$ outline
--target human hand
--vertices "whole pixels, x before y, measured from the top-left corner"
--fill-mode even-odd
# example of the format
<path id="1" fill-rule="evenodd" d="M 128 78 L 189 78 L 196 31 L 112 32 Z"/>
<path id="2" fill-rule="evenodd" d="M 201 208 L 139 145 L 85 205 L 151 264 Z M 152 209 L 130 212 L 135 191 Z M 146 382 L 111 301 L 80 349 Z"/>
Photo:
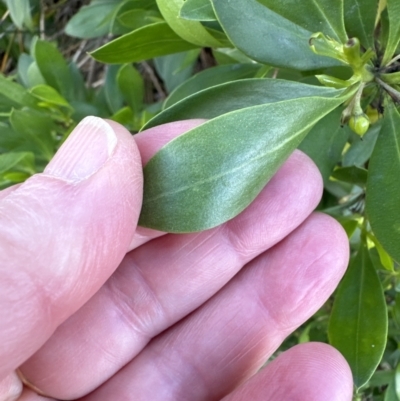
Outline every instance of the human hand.
<path id="1" fill-rule="evenodd" d="M 2 256 L 0 288 L 0 401 L 31 401 L 48 400 L 40 392 L 56 399 L 79 399 L 86 401 L 130 400 L 241 401 L 249 400 L 350 401 L 352 396 L 352 378 L 347 364 L 337 351 L 325 344 L 311 343 L 299 345 L 282 354 L 258 373 L 260 368 L 288 334 L 305 321 L 323 305 L 340 280 L 348 262 L 348 241 L 341 227 L 328 216 L 311 213 L 319 201 L 322 189 L 321 177 L 309 158 L 296 151 L 251 205 L 237 217 L 217 228 L 196 234 L 172 235 L 136 227 L 142 196 L 142 171 L 139 150 L 144 163 L 170 139 L 196 125 L 200 121 L 186 121 L 155 128 L 132 137 L 122 126 L 90 117 L 76 129 L 43 173 L 36 175 L 20 186 L 0 192 L 0 252 Z M 16 371 L 30 386 L 23 389 Z"/>

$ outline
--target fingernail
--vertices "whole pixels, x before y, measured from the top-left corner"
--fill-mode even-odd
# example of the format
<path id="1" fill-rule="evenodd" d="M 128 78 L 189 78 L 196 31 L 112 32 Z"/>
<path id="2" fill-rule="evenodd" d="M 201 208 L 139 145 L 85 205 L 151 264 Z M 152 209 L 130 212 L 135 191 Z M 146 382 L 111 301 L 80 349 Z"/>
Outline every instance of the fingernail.
<path id="1" fill-rule="evenodd" d="M 90 177 L 103 167 L 113 153 L 117 143 L 117 138 L 113 130 L 110 125 L 100 118 L 91 116 L 84 119 L 73 131 L 44 170 L 44 173 L 70 182 L 80 182 Z"/>

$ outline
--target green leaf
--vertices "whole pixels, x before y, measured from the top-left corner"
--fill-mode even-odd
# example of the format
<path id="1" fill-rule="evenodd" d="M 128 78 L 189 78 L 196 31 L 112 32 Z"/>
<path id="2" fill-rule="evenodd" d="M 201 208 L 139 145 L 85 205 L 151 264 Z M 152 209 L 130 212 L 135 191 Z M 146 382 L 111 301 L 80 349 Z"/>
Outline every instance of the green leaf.
<path id="1" fill-rule="evenodd" d="M 400 42 L 400 26 L 399 22 L 400 18 L 400 2 L 397 0 L 387 0 L 387 6 L 389 22 L 389 33 L 384 55 L 382 62 L 382 65 L 386 65 L 391 59 L 395 53 L 398 46 Z"/>
<path id="2" fill-rule="evenodd" d="M 39 69 L 38 65 L 35 60 L 34 63 L 33 61 L 29 66 L 27 72 L 28 87 L 33 87 L 38 85 L 42 85 L 46 84 L 46 82 L 41 73 Z"/>
<path id="3" fill-rule="evenodd" d="M 18 108 L 22 106 L 35 107 L 37 102 L 28 92 L 24 87 L 17 83 L 13 82 L 9 79 L 5 78 L 4 75 L 0 74 L 0 94 L 4 96 L 9 100 L 11 105 L 13 105 Z"/>
<path id="4" fill-rule="evenodd" d="M 342 152 L 349 135 L 349 129 L 340 127 L 340 120 L 342 109 L 339 108 L 319 121 L 309 133 L 300 145 L 299 149 L 306 153 L 315 163 L 318 167 L 325 182 L 327 182 L 335 166 L 341 158 Z"/>
<path id="5" fill-rule="evenodd" d="M 71 74 L 64 58 L 58 49 L 49 42 L 41 40 L 37 40 L 34 46 L 33 54 L 40 72 L 46 81 L 47 84 L 51 86 L 67 99 L 71 99 L 72 90 L 73 86 Z"/>
<path id="6" fill-rule="evenodd" d="M 229 64 L 210 68 L 209 68 L 200 72 L 184 82 L 173 91 L 166 100 L 164 104 L 164 108 L 168 108 L 179 101 L 199 91 L 224 83 L 246 78 L 250 78 L 254 77 L 259 69 L 259 65 L 249 64 Z"/>
<path id="7" fill-rule="evenodd" d="M 220 47 L 221 43 L 211 35 L 201 23 L 196 21 L 190 21 L 179 18 L 179 13 L 184 3 L 184 0 L 157 0 L 157 4 L 161 13 L 168 24 L 178 35 L 186 41 L 194 44 L 200 47 Z"/>
<path id="8" fill-rule="evenodd" d="M 55 152 L 55 142 L 53 138 L 53 134 L 56 129 L 54 122 L 46 115 L 29 109 L 23 110 L 13 110 L 10 117 L 10 122 L 13 129 L 16 133 L 24 137 L 28 141 L 32 143 L 37 147 L 38 151 L 37 155 L 46 161 L 50 161 Z"/>
<path id="9" fill-rule="evenodd" d="M 25 26 L 30 29 L 33 29 L 32 16 L 31 18 L 30 4 L 29 0 L 5 0 L 7 6 L 10 13 L 11 18 L 17 27 L 22 30 Z"/>
<path id="10" fill-rule="evenodd" d="M 283 80 L 275 79 L 245 79 L 231 82 L 215 86 L 192 95 L 166 109 L 149 122 L 143 129 L 147 129 L 157 125 L 178 120 L 198 118 L 210 119 L 235 110 L 290 99 L 312 96 L 323 96 L 325 97 L 334 96 L 338 93 L 335 89 L 315 86 Z"/>
<path id="11" fill-rule="evenodd" d="M 361 167 L 368 161 L 373 151 L 377 138 L 382 126 L 382 121 L 380 121 L 375 124 L 371 126 L 367 133 L 361 139 L 358 135 L 354 134 L 353 138 L 353 142 L 348 150 L 344 155 L 343 160 L 343 167 L 351 166 L 355 165 Z"/>
<path id="12" fill-rule="evenodd" d="M 192 74 L 200 53 L 200 49 L 195 49 L 190 51 L 161 57 L 154 59 L 154 63 L 158 75 L 162 80 L 165 88 L 168 93 L 174 89 L 189 78 Z"/>
<path id="13" fill-rule="evenodd" d="M 126 11 L 118 15 L 116 19 L 112 28 L 113 33 L 116 33 L 118 28 L 117 24 L 123 27 L 127 28 L 131 30 L 135 30 L 147 25 L 158 22 L 163 22 L 161 14 L 156 10 L 135 9 L 135 10 Z"/>
<path id="14" fill-rule="evenodd" d="M 116 2 L 111 0 L 111 1 L 93 3 L 87 6 L 83 6 L 69 21 L 66 26 L 65 31 L 67 35 L 84 39 L 96 38 L 108 34 L 116 11 L 121 6 Z"/>
<path id="15" fill-rule="evenodd" d="M 374 44 L 374 29 L 379 0 L 344 0 L 344 14 L 346 30 L 349 37 L 357 37 L 365 48 L 373 48 Z"/>
<path id="16" fill-rule="evenodd" d="M 367 184 L 366 201 L 366 210 L 373 231 L 378 240 L 389 254 L 398 262 L 400 262 L 400 218 L 399 209 L 400 187 L 399 183 L 400 167 L 400 115 L 394 106 L 389 106 L 385 111 L 384 122 L 369 163 L 369 175 Z"/>
<path id="17" fill-rule="evenodd" d="M 217 20 L 210 0 L 186 0 L 180 10 L 180 17 L 186 19 L 190 20 L 205 21 L 210 21 Z"/>
<path id="18" fill-rule="evenodd" d="M 144 95 L 144 82 L 142 77 L 138 71 L 132 66 L 127 64 L 121 67 L 117 75 L 117 81 L 119 89 L 123 97 L 126 102 L 130 107 L 134 115 L 136 115 L 143 109 Z"/>
<path id="19" fill-rule="evenodd" d="M 71 109 L 71 107 L 67 101 L 53 88 L 47 85 L 38 85 L 31 89 L 30 92 L 33 96 L 42 102 L 46 103 L 46 104 L 59 106 Z"/>
<path id="20" fill-rule="evenodd" d="M 309 47 L 309 40 L 312 33 L 278 14 L 254 0 L 212 0 L 214 10 L 218 19 L 231 42 L 252 59 L 272 66 L 302 70 L 313 70 L 326 67 L 342 65 L 336 60 L 314 54 Z"/>
<path id="21" fill-rule="evenodd" d="M 343 43 L 347 41 L 347 36 L 344 25 L 343 8 L 343 0 L 304 0 L 300 1 L 296 0 L 257 0 L 262 4 L 283 17 L 307 30 L 311 32 L 320 32 Z"/>
<path id="22" fill-rule="evenodd" d="M 125 63 L 136 62 L 145 60 L 164 55 L 176 53 L 196 48 L 196 46 L 182 39 L 169 27 L 167 23 L 162 22 L 149 25 L 122 36 L 110 42 L 91 53 L 92 57 L 99 61 L 106 63 Z"/>
<path id="23" fill-rule="evenodd" d="M 334 98 L 319 96 L 283 101 L 251 107 L 231 112 L 211 120 L 175 139 L 160 150 L 148 163 L 144 169 L 144 198 L 140 221 L 142 226 L 169 232 L 189 232 L 198 231 L 214 227 L 234 217 L 250 204 L 281 165 L 298 145 L 313 125 L 345 100 L 347 94 Z M 337 90 L 336 94 L 343 93 Z"/>
<path id="24" fill-rule="evenodd" d="M 342 353 L 351 367 L 355 384 L 358 389 L 367 382 L 374 372 L 380 362 L 386 345 L 387 327 L 387 313 L 384 295 L 380 280 L 372 263 L 366 245 L 362 244 L 356 256 L 352 261 L 337 291 L 330 319 L 328 332 L 330 343 Z"/>
<path id="25" fill-rule="evenodd" d="M 355 166 L 346 167 L 338 168 L 333 172 L 332 177 L 337 180 L 357 185 L 361 187 L 365 187 L 367 181 L 368 173 L 366 169 L 359 167 Z"/>
<path id="26" fill-rule="evenodd" d="M 385 394 L 384 401 L 399 401 L 399 399 L 397 396 L 396 391 L 396 387 L 394 379 L 390 382 L 390 383 L 388 387 L 385 392 Z"/>
<path id="27" fill-rule="evenodd" d="M 34 163 L 34 157 L 33 153 L 29 152 L 8 152 L 0 155 L 0 176 L 7 172 L 11 171 L 16 172 L 27 172 L 31 174 L 35 174 Z"/>
<path id="28" fill-rule="evenodd" d="M 28 70 L 30 66 L 33 62 L 34 61 L 32 57 L 25 53 L 21 53 L 18 59 L 18 79 L 21 84 L 25 87 L 29 87 Z"/>
<path id="29" fill-rule="evenodd" d="M 112 114 L 116 113 L 120 109 L 122 108 L 124 99 L 117 82 L 117 76 L 121 66 L 117 65 L 111 65 L 106 67 L 106 77 L 104 87 L 107 104 Z"/>

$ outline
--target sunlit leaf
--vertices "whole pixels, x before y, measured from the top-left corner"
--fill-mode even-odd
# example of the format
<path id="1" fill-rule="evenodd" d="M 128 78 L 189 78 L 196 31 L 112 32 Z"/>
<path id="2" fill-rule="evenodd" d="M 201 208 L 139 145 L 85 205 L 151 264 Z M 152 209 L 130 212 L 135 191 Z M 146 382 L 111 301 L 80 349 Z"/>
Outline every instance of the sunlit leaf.
<path id="1" fill-rule="evenodd" d="M 210 34 L 207 30 L 200 22 L 185 20 L 179 17 L 180 10 L 184 4 L 184 0 L 157 0 L 157 3 L 163 17 L 173 30 L 182 38 L 186 41 L 201 47 L 220 47 L 221 43 Z"/>
<path id="2" fill-rule="evenodd" d="M 210 21 L 217 20 L 213 10 L 210 0 L 186 0 L 180 10 L 180 17 L 186 19 L 190 20 L 205 21 Z"/>
<path id="3" fill-rule="evenodd" d="M 197 46 L 184 40 L 173 31 L 166 22 L 162 22 L 145 26 L 132 32 L 122 36 L 110 42 L 90 54 L 97 60 L 106 63 L 114 63 L 118 64 L 142 61 L 156 57 L 185 51 L 196 48 Z"/>

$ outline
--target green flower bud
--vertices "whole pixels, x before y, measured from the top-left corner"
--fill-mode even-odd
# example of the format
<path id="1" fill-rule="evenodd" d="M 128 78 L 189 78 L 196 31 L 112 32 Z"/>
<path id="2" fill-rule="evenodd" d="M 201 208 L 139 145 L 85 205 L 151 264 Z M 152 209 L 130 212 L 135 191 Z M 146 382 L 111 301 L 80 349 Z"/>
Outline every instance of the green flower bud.
<path id="1" fill-rule="evenodd" d="M 370 125 L 370 121 L 367 115 L 363 113 L 364 114 L 358 114 L 351 116 L 348 124 L 352 131 L 354 132 L 362 137 L 368 130 Z"/>

